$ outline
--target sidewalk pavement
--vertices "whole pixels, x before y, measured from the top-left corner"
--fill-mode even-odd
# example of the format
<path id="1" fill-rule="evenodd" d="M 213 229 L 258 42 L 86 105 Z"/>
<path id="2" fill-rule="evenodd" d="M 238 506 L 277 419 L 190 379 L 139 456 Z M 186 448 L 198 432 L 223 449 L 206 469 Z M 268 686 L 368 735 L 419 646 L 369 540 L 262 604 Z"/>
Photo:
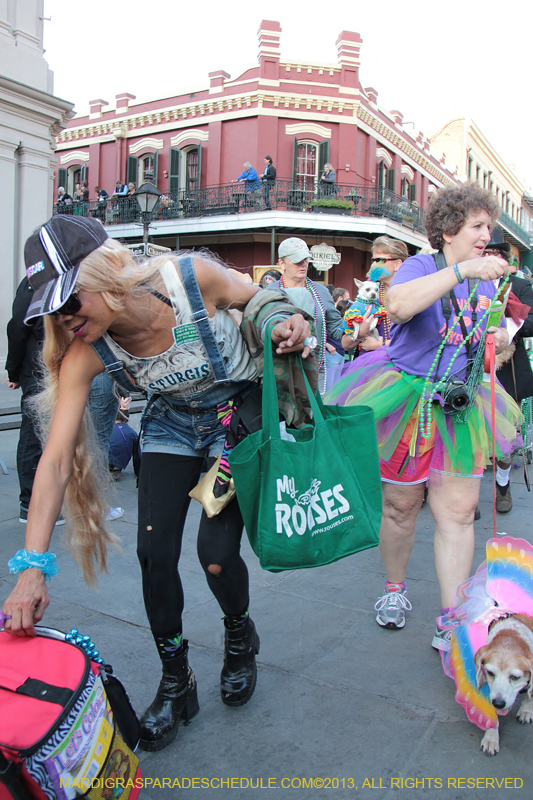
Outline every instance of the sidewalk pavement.
<path id="1" fill-rule="evenodd" d="M 230 709 L 220 702 L 218 684 L 223 655 L 222 613 L 207 587 L 194 544 L 201 507 L 193 500 L 187 520 L 181 566 L 186 601 L 183 633 L 190 640 L 190 661 L 198 681 L 200 713 L 169 747 L 155 754 L 139 752 L 143 777 L 156 783 L 141 791 L 141 798 L 215 798 L 236 800 L 269 796 L 284 798 L 369 798 L 376 800 L 399 798 L 473 798 L 531 797 L 533 789 L 531 758 L 533 727 L 519 725 L 512 713 L 500 719 L 501 752 L 491 760 L 478 750 L 483 733 L 469 722 L 454 698 L 454 683 L 443 674 L 438 653 L 430 648 L 440 599 L 433 565 L 432 518 L 427 505 L 419 513 L 415 546 L 408 573 L 409 596 L 414 606 L 402 631 L 383 630 L 376 624 L 374 606 L 383 586 L 383 567 L 377 548 L 317 569 L 271 574 L 261 569 L 245 538 L 242 545 L 251 580 L 251 613 L 261 638 L 257 688 L 249 704 Z M 159 683 L 160 667 L 143 608 L 140 573 L 135 554 L 136 508 L 135 478 L 130 471 L 118 482 L 112 504 L 125 508 L 124 518 L 110 524 L 121 540 L 122 553 L 110 553 L 109 572 L 100 578 L 98 592 L 87 588 L 74 561 L 61 542 L 62 528 L 55 529 L 53 545 L 62 571 L 49 584 L 51 604 L 42 623 L 65 631 L 75 626 L 94 640 L 98 649 L 124 683 L 139 715 L 151 701 Z M 7 574 L 6 562 L 24 543 L 24 528 L 18 521 L 18 486 L 15 457 L 18 431 L 0 432 L 0 452 L 10 470 L 7 476 L 0 474 L 0 598 L 5 599 L 16 579 Z M 498 530 L 531 541 L 531 502 L 518 469 L 512 469 L 513 511 L 507 517 L 498 516 Z M 488 472 L 482 482 L 480 507 L 482 516 L 476 526 L 475 569 L 484 558 L 486 541 L 492 535 L 492 474 Z M 208 788 L 201 788 L 201 779 L 213 781 Z M 0 390 L 2 406 L 8 402 Z"/>

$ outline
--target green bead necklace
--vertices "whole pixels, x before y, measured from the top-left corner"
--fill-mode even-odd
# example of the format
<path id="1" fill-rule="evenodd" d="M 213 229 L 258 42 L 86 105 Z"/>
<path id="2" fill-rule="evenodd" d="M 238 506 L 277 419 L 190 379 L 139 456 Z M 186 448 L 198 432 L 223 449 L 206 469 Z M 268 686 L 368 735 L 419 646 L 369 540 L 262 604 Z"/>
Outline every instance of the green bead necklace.
<path id="1" fill-rule="evenodd" d="M 478 278 L 465 304 L 449 329 L 447 334 L 440 345 L 426 377 L 419 405 L 419 430 L 422 437 L 426 439 L 430 437 L 432 426 L 432 407 L 434 396 L 445 387 L 451 372 L 451 368 L 462 349 L 480 328 L 484 321 L 495 307 L 500 291 L 495 294 L 479 321 L 455 351 L 442 378 L 433 382 L 431 375 L 436 372 L 440 357 L 455 327 L 459 322 L 468 306 L 475 295 L 479 284 L 482 281 Z M 476 359 L 484 353 L 485 332 L 479 342 Z M 481 381 L 481 370 L 477 370 L 475 376 L 476 383 L 478 388 Z M 507 274 L 498 289 L 500 289 L 509 282 L 510 278 Z M 459 421 L 466 422 L 467 414 L 461 417 Z"/>

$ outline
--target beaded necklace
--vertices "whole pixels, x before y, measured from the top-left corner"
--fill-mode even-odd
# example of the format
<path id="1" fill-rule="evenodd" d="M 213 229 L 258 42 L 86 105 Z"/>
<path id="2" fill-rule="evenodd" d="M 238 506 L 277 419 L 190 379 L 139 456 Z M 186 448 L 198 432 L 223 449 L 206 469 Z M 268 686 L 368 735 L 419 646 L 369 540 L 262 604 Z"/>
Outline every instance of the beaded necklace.
<path id="1" fill-rule="evenodd" d="M 306 287 L 311 294 L 312 295 L 315 308 L 315 321 L 317 323 L 319 311 L 321 314 L 323 323 L 319 354 L 319 364 L 318 369 L 320 370 L 324 363 L 325 358 L 327 333 L 326 328 L 326 311 L 322 300 L 316 288 L 310 279 L 306 276 Z M 279 282 L 281 287 L 285 289 L 290 288 L 286 286 L 283 274 Z"/>
<path id="2" fill-rule="evenodd" d="M 383 317 L 384 335 L 384 343 L 387 344 L 390 339 L 390 330 L 391 326 L 390 321 L 387 314 Z M 380 305 L 386 310 L 386 288 L 381 281 L 379 284 L 379 295 Z"/>
<path id="3" fill-rule="evenodd" d="M 432 405 L 435 394 L 445 387 L 451 372 L 452 366 L 462 349 L 480 328 L 483 322 L 494 308 L 499 292 L 494 296 L 478 322 L 463 341 L 456 349 L 442 378 L 433 382 L 432 375 L 437 368 L 441 354 L 452 333 L 453 329 L 459 322 L 477 291 L 477 287 L 482 280 L 478 279 L 475 284 L 465 304 L 449 329 L 447 335 L 440 344 L 432 364 L 427 374 L 419 405 L 419 430 L 422 437 L 427 439 L 431 436 L 432 420 Z M 484 336 L 479 341 L 478 349 L 484 346 Z M 509 280 L 508 274 L 499 286 L 505 285 Z M 439 377 L 435 373 L 435 378 Z"/>

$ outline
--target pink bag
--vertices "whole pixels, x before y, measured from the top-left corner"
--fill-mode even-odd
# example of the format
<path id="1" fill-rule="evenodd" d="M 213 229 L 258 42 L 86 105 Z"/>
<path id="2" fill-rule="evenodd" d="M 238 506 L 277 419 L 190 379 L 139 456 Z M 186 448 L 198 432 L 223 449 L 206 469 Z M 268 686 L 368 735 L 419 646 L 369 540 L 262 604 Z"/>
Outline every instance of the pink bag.
<path id="1" fill-rule="evenodd" d="M 46 628 L 36 628 L 37 637 L 18 637 L 0 630 L 0 800 L 35 798 L 42 800 L 68 800 L 83 795 L 94 800 L 104 800 L 118 795 L 112 790 L 120 787 L 121 800 L 135 800 L 142 784 L 138 759 L 134 752 L 139 740 L 139 723 L 122 685 L 112 673 L 112 669 L 92 661 L 82 646 L 66 640 L 64 633 Z"/>

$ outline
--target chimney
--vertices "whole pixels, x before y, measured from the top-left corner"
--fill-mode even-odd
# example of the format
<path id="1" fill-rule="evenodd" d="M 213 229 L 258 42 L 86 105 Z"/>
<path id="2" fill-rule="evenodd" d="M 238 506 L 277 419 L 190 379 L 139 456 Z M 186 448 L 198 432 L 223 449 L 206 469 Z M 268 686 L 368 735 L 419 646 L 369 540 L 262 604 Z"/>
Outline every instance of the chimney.
<path id="1" fill-rule="evenodd" d="M 403 113 L 397 110 L 391 110 L 390 113 L 396 125 L 401 128 L 402 127 L 403 119 Z"/>
<path id="2" fill-rule="evenodd" d="M 231 77 L 228 73 L 222 70 L 217 70 L 208 74 L 210 80 L 210 84 L 209 93 L 212 94 L 222 92 L 224 88 L 224 82 Z"/>
<path id="3" fill-rule="evenodd" d="M 263 20 L 258 31 L 259 49 L 260 79 L 265 79 L 271 81 L 279 81 L 280 40 L 281 32 L 281 27 L 278 21 L 273 21 Z"/>
<path id="4" fill-rule="evenodd" d="M 116 95 L 116 114 L 123 114 L 129 112 L 129 106 L 130 100 L 135 100 L 137 96 L 127 93 L 124 93 Z"/>
<path id="5" fill-rule="evenodd" d="M 100 99 L 89 101 L 89 105 L 90 109 L 89 118 L 92 119 L 100 118 L 102 115 L 102 107 L 110 105 L 107 101 Z"/>
<path id="6" fill-rule="evenodd" d="M 372 87 L 368 87 L 364 90 L 369 100 L 372 104 L 377 105 L 378 92 Z"/>
<path id="7" fill-rule="evenodd" d="M 359 89 L 358 71 L 360 64 L 360 52 L 362 41 L 361 35 L 355 32 L 343 31 L 340 34 L 336 42 L 338 53 L 338 59 L 341 66 L 340 91 L 351 94 L 357 94 Z"/>

